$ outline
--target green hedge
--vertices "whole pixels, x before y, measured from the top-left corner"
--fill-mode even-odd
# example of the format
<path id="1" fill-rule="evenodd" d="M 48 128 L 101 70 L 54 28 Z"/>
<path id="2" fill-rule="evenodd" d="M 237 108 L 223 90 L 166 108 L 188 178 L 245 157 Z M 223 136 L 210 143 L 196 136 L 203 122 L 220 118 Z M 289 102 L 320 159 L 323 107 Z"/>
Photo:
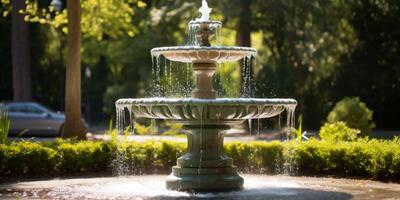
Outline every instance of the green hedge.
<path id="1" fill-rule="evenodd" d="M 312 140 L 305 142 L 251 142 L 241 143 L 237 142 L 225 144 L 226 153 L 233 158 L 235 163 L 242 172 L 275 174 L 280 173 L 289 173 L 293 175 L 326 175 L 358 177 L 398 181 L 400 180 L 400 139 L 389 141 L 367 140 L 360 140 L 356 142 L 336 142 Z M 184 153 L 187 144 L 176 142 L 124 142 L 120 143 L 114 142 L 68 141 L 58 140 L 54 142 L 35 143 L 31 142 L 15 142 L 5 145 L 0 145 L 0 176 L 13 177 L 39 175 L 64 175 L 94 172 L 111 173 L 113 168 L 122 166 L 124 171 L 136 174 L 147 173 L 167 173 L 176 162 L 176 158 Z"/>

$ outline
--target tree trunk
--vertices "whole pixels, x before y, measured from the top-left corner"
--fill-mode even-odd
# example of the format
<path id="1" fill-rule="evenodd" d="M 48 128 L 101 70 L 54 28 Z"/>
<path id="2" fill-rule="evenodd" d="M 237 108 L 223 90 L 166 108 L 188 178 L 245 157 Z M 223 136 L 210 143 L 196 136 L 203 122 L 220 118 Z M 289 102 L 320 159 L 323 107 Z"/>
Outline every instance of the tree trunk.
<path id="1" fill-rule="evenodd" d="M 251 7 L 251 1 L 247 0 L 240 0 L 240 13 L 238 18 L 237 27 L 236 41 L 237 45 L 246 47 L 250 47 L 251 45 L 251 10 L 250 5 Z"/>
<path id="2" fill-rule="evenodd" d="M 13 7 L 12 14 L 12 28 L 11 33 L 12 41 L 11 39 L 12 53 L 12 67 L 13 89 L 13 93 L 14 101 L 32 101 L 31 82 L 30 59 L 29 26 L 24 20 L 24 15 L 19 13 L 19 10 L 25 9 L 25 0 L 12 0 L 11 2 Z"/>
<path id="3" fill-rule="evenodd" d="M 249 47 L 251 46 L 251 10 L 250 5 L 251 7 L 251 1 L 249 0 L 239 0 L 240 4 L 240 12 L 238 17 L 236 39 L 236 43 L 238 46 Z M 252 89 L 251 81 L 248 80 L 250 76 L 252 80 L 254 70 L 252 68 L 252 64 L 249 65 L 246 65 L 246 70 L 244 67 L 240 67 L 241 81 L 241 90 L 242 96 L 248 97 L 252 95 L 252 92 L 247 90 Z M 244 66 L 244 60 L 240 60 L 240 66 Z"/>
<path id="4" fill-rule="evenodd" d="M 80 0 L 67 0 L 68 25 L 67 46 L 68 50 L 67 57 L 66 80 L 65 107 L 66 121 L 64 127 L 63 133 L 63 137 L 67 138 L 76 137 L 79 139 L 86 139 L 86 131 L 82 121 L 81 104 L 81 66 L 80 49 L 81 45 L 80 16 Z"/>

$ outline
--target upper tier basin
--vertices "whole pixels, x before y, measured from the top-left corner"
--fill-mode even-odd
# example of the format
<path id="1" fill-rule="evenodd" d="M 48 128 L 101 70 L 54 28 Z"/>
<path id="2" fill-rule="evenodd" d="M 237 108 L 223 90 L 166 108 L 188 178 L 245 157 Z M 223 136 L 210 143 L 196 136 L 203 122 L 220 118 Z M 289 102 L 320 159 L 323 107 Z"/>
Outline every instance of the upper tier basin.
<path id="1" fill-rule="evenodd" d="M 247 56 L 255 55 L 257 53 L 256 49 L 247 47 L 235 47 L 213 46 L 209 47 L 191 46 L 178 46 L 174 47 L 161 47 L 152 49 L 151 52 L 154 55 L 160 54 L 164 56 L 169 60 L 178 62 L 189 63 L 204 63 L 217 62 L 215 63 L 231 62 L 240 60 Z"/>
<path id="2" fill-rule="evenodd" d="M 267 118 L 281 114 L 286 108 L 296 106 L 297 102 L 293 99 L 276 99 L 236 98 L 204 99 L 195 99 L 191 98 L 181 99 L 151 98 L 147 98 L 145 99 L 121 99 L 116 102 L 117 109 L 126 108 L 133 113 L 135 117 L 140 118 L 167 119 L 166 120 L 178 121 L 185 124 L 201 123 L 208 124 L 217 124 L 222 123 L 229 124 L 229 122 L 235 123 L 246 119 Z"/>

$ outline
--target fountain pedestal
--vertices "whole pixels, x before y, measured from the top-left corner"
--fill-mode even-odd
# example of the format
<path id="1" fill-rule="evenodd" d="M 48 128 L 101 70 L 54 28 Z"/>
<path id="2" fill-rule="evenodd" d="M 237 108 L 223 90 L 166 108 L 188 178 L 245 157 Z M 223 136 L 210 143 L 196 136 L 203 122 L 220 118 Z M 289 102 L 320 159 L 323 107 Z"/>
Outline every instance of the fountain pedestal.
<path id="1" fill-rule="evenodd" d="M 232 163 L 232 159 L 224 153 L 223 144 L 223 140 L 225 132 L 230 129 L 230 125 L 218 124 L 201 124 L 185 125 L 185 130 L 187 130 L 188 142 L 187 152 L 177 160 L 177 166 L 172 167 L 172 172 L 168 177 L 166 183 L 167 188 L 172 190 L 189 191 L 225 191 L 238 190 L 242 189 L 244 180 L 238 174 L 235 167 Z"/>
<path id="2" fill-rule="evenodd" d="M 192 97 L 196 98 L 207 99 L 215 99 L 217 95 L 216 96 L 216 92 L 213 88 L 212 81 L 214 73 L 215 73 L 216 67 L 215 63 L 194 63 L 193 66 L 193 70 L 196 77 L 196 87 L 192 92 Z"/>

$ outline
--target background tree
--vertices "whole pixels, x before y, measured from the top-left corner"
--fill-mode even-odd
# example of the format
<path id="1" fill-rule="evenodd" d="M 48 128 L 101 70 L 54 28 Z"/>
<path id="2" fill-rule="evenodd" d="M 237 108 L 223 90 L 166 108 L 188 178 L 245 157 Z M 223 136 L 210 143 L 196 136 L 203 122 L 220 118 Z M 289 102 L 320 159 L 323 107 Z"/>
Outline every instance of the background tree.
<path id="1" fill-rule="evenodd" d="M 26 5 L 24 0 L 12 0 L 11 3 L 13 8 L 12 13 L 11 35 L 12 61 L 13 92 L 14 101 L 28 101 L 32 100 L 31 84 L 30 55 L 29 28 L 28 24 L 24 20 L 24 14 L 20 13 L 19 10 L 24 9 Z"/>
<path id="2" fill-rule="evenodd" d="M 66 120 L 63 128 L 63 137 L 76 137 L 79 139 L 86 139 L 86 133 L 84 125 L 82 120 L 81 107 L 81 57 L 80 59 L 81 51 L 81 36 L 80 19 L 81 15 L 80 0 L 69 0 L 67 5 L 68 21 L 67 47 L 68 49 L 67 60 L 65 100 L 65 108 Z"/>
<path id="3" fill-rule="evenodd" d="M 352 53 L 347 55 L 343 55 L 341 61 L 342 65 L 334 79 L 334 98 L 337 102 L 344 96 L 359 96 L 361 100 L 365 102 L 367 106 L 374 111 L 374 117 L 377 127 L 384 128 L 399 128 L 398 116 L 400 112 L 400 26 L 400 1 L 393 0 L 375 1 L 364 1 L 363 0 L 350 2 L 350 7 L 352 15 L 349 18 L 349 23 L 354 29 L 357 41 L 356 45 Z"/>
<path id="4" fill-rule="evenodd" d="M 355 41 L 353 30 L 348 21 L 349 10 L 346 4 L 339 1 L 308 1 L 304 0 L 294 1 L 276 0 L 272 1 L 255 3 L 254 22 L 256 31 L 261 31 L 264 48 L 260 49 L 258 53 L 258 61 L 260 65 L 256 71 L 260 89 L 258 95 L 270 97 L 293 97 L 299 101 L 297 112 L 304 114 L 304 126 L 316 128 L 321 125 L 329 109 L 333 103 L 331 95 L 331 79 L 341 65 L 340 60 L 341 56 L 350 53 Z"/>

